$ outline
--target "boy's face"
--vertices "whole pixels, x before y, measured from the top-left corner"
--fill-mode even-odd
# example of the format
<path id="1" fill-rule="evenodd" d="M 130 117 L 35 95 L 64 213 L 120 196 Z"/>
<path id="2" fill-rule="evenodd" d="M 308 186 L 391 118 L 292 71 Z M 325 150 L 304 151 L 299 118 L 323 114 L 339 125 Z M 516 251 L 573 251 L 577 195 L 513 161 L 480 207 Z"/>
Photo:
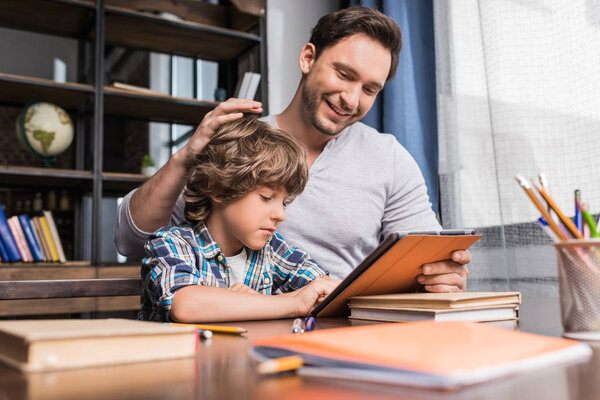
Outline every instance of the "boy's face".
<path id="1" fill-rule="evenodd" d="M 390 51 L 377 41 L 363 34 L 356 34 L 346 38 L 334 45 L 324 49 L 315 61 L 314 56 L 314 45 L 309 43 L 303 47 L 300 58 L 300 66 L 304 76 L 302 91 L 302 98 L 306 115 L 314 127 L 322 133 L 329 136 L 337 135 L 350 124 L 363 118 L 372 106 L 378 93 L 382 90 L 387 78 L 391 63 L 391 56 Z"/>
<path id="2" fill-rule="evenodd" d="M 263 248 L 268 239 L 274 234 L 278 226 L 285 218 L 284 206 L 288 200 L 288 194 L 284 189 L 276 190 L 266 187 L 260 187 L 234 201 L 226 204 L 213 202 L 212 210 L 207 222 L 208 229 L 227 257 L 238 254 L 243 245 L 255 250 Z"/>

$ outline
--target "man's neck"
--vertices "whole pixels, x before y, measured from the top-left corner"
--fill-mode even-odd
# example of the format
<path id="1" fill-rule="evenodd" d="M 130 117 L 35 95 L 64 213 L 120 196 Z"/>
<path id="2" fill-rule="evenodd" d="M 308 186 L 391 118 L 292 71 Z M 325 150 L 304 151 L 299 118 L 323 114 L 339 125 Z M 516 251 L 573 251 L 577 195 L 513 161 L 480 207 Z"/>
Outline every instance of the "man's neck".
<path id="1" fill-rule="evenodd" d="M 279 128 L 291 134 L 305 149 L 307 153 L 307 160 L 310 167 L 322 152 L 329 140 L 333 139 L 338 136 L 331 136 L 325 135 L 315 128 L 311 122 L 305 116 L 301 108 L 300 94 L 298 92 L 286 109 L 280 114 L 275 117 Z"/>

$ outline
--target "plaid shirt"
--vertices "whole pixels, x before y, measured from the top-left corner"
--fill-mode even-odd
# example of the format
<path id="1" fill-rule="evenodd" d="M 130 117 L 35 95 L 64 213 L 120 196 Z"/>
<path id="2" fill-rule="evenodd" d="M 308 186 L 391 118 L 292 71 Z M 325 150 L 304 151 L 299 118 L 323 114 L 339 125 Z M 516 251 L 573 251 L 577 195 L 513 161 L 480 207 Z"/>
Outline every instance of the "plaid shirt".
<path id="1" fill-rule="evenodd" d="M 146 257 L 142 261 L 141 273 L 143 284 L 141 299 L 142 310 L 139 319 L 168 321 L 172 300 L 176 291 L 190 285 L 200 285 L 226 288 L 230 287 L 230 270 L 225 256 L 218 245 L 213 239 L 203 221 L 193 226 L 169 226 L 159 229 L 150 236 L 145 246 Z M 314 260 L 310 259 L 308 254 L 297 248 L 287 244 L 283 237 L 275 233 L 261 250 L 249 250 L 246 262 L 244 284 L 262 294 L 269 295 L 277 291 L 286 292 L 297 290 L 317 278 L 327 275 Z"/>

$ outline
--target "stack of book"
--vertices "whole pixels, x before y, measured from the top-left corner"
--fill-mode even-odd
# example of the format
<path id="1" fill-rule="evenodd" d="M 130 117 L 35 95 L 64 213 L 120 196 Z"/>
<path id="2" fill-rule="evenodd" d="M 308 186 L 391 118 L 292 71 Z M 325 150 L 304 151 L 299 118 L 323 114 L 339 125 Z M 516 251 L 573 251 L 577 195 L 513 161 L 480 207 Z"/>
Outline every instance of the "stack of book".
<path id="1" fill-rule="evenodd" d="M 50 211 L 43 211 L 42 215 L 30 218 L 27 214 L 7 218 L 0 204 L 0 262 L 15 262 L 19 261 L 28 262 L 66 262 L 66 260 L 63 248 L 54 219 Z"/>
<path id="2" fill-rule="evenodd" d="M 408 293 L 351 297 L 349 301 L 350 313 L 350 319 L 389 322 L 403 322 L 424 320 L 447 321 L 456 320 L 485 322 L 490 321 L 516 320 L 518 316 L 518 306 L 521 302 L 521 294 L 517 292 L 463 292 L 459 293 Z"/>

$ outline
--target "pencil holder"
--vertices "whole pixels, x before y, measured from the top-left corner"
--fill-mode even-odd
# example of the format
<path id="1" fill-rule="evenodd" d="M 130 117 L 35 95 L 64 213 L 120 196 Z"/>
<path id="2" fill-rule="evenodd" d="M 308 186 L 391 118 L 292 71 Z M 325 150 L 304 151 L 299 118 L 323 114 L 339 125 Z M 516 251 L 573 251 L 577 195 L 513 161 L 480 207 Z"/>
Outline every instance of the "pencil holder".
<path id="1" fill-rule="evenodd" d="M 572 240 L 554 244 L 557 254 L 559 287 L 562 325 L 566 333 L 579 332 L 600 332 L 600 240 Z"/>

